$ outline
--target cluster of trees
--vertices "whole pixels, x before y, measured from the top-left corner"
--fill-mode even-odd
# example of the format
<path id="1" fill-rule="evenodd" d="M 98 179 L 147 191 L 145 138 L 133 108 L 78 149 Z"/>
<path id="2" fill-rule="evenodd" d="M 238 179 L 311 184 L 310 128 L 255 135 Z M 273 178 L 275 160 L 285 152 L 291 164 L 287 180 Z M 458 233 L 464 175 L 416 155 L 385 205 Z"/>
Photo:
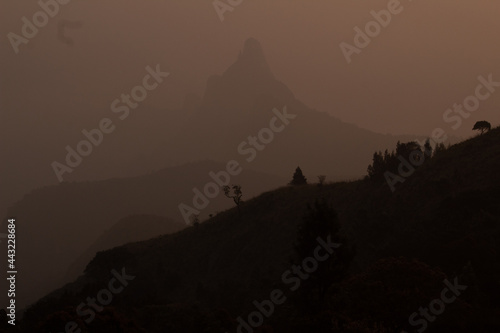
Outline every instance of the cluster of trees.
<path id="1" fill-rule="evenodd" d="M 406 143 L 397 142 L 395 151 L 389 152 L 386 148 L 385 152 L 379 151 L 374 153 L 372 162 L 367 169 L 369 179 L 375 181 L 381 182 L 385 181 L 385 173 L 390 171 L 393 175 L 398 173 L 398 168 L 402 160 L 418 161 L 422 158 L 427 160 L 446 150 L 446 146 L 442 143 L 438 143 L 434 149 L 432 146 L 428 138 L 423 147 L 415 141 L 411 141 Z M 223 186 L 225 196 L 233 200 L 237 208 L 239 213 L 241 213 L 241 204 L 243 203 L 241 185 Z M 298 165 L 288 185 L 295 186 L 308 185 L 307 179 L 304 175 L 300 167 Z M 472 129 L 483 133 L 491 130 L 491 124 L 486 121 L 477 121 Z M 326 179 L 326 175 L 318 175 L 318 186 L 323 186 Z M 196 215 L 193 224 L 199 225 L 199 219 Z M 210 213 L 210 217 L 214 216 Z"/>
<path id="2" fill-rule="evenodd" d="M 417 161 L 421 158 L 425 158 L 425 161 L 435 156 L 446 149 L 445 145 L 442 143 L 437 144 L 434 150 L 428 138 L 423 147 L 415 141 L 411 141 L 406 143 L 402 143 L 398 142 L 396 146 L 396 151 L 389 152 L 387 149 L 384 153 L 380 151 L 374 153 L 372 163 L 367 170 L 369 179 L 376 181 L 384 181 L 385 179 L 384 175 L 387 171 L 397 175 L 398 171 L 398 167 L 403 160 L 410 161 Z M 473 130 L 481 131 L 482 134 L 491 130 L 491 124 L 486 121 L 479 121 L 474 124 Z"/>
<path id="3" fill-rule="evenodd" d="M 381 151 L 374 153 L 372 164 L 368 166 L 368 177 L 374 181 L 385 181 L 384 174 L 388 171 L 397 175 L 398 172 L 398 167 L 402 160 L 412 160 L 424 158 L 426 160 L 438 154 L 446 149 L 445 145 L 442 143 L 437 144 L 435 148 L 432 147 L 428 138 L 423 147 L 414 141 L 403 143 L 397 142 L 396 151 L 389 152 L 387 149 L 383 154 Z"/>

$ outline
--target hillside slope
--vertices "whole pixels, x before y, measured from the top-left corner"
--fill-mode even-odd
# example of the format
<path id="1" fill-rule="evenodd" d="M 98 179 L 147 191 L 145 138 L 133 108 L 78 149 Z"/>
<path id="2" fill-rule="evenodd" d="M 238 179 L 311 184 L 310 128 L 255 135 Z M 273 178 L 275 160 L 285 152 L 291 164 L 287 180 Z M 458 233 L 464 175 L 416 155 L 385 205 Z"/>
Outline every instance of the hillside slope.
<path id="1" fill-rule="evenodd" d="M 22 245 L 16 251 L 20 271 L 38 273 L 19 276 L 17 299 L 19 307 L 26 306 L 50 291 L 68 282 L 65 278 L 69 265 L 86 251 L 98 237 L 120 219 L 135 214 L 149 214 L 169 217 L 173 223 L 186 225 L 178 205 L 182 203 L 193 207 L 194 188 L 203 189 L 206 183 L 213 181 L 208 173 L 225 170 L 226 164 L 209 161 L 204 161 L 165 169 L 139 177 L 110 179 L 106 181 L 61 183 L 60 185 L 41 188 L 30 193 L 9 209 L 9 216 L 17 218 L 17 239 Z M 240 174 L 231 178 L 231 182 L 242 185 L 245 200 L 264 191 L 286 183 L 284 179 L 245 168 Z M 208 207 L 200 211 L 200 218 L 205 219 L 210 214 L 214 214 L 233 205 L 232 201 L 221 194 L 209 201 Z M 7 262 L 1 262 L 0 267 L 4 267 Z"/>
<path id="2" fill-rule="evenodd" d="M 65 309 L 65 318 L 76 318 L 83 326 L 83 321 L 76 316 L 74 307 L 88 295 L 96 294 L 110 278 L 112 269 L 123 269 L 135 278 L 113 302 L 111 310 L 115 319 L 108 319 L 120 327 L 120 313 L 128 315 L 130 332 L 213 332 L 236 329 L 236 316 L 245 316 L 254 309 L 253 301 L 269 298 L 269 292 L 281 284 L 281 274 L 288 269 L 298 226 L 308 204 L 319 198 L 327 198 L 337 210 L 348 241 L 356 247 L 356 257 L 350 269 L 350 278 L 343 282 L 341 290 L 350 294 L 338 309 L 333 305 L 328 318 L 344 318 L 343 322 L 358 323 L 366 321 L 386 327 L 385 332 L 398 332 L 407 326 L 408 315 L 440 294 L 442 279 L 463 276 L 465 270 L 474 271 L 469 290 L 447 314 L 430 328 L 428 332 L 494 332 L 499 328 L 497 299 L 500 295 L 500 260 L 499 256 L 500 220 L 500 175 L 500 128 L 486 134 L 458 144 L 439 154 L 422 166 L 392 193 L 386 184 L 375 184 L 367 180 L 323 186 L 282 187 L 246 202 L 240 217 L 235 209 L 229 210 L 196 227 L 190 227 L 178 233 L 124 246 L 98 254 L 88 266 L 85 276 L 41 300 L 27 312 L 24 324 L 27 330 L 37 324 L 54 329 L 62 327 L 61 319 L 56 316 L 48 323 L 47 316 L 57 310 Z M 285 303 L 268 323 L 276 332 L 301 331 L 292 325 L 296 316 L 291 303 Z M 101 320 L 88 326 L 91 332 L 104 332 Z M 340 303 L 342 293 L 331 292 L 332 304 Z M 396 300 L 388 295 L 397 292 L 404 287 Z M 344 332 L 361 332 L 350 328 L 344 327 Z M 385 286 L 384 292 L 377 292 L 378 286 Z M 192 316 L 199 318 L 196 323 L 191 320 Z M 386 319 L 384 310 L 392 316 Z"/>
<path id="3" fill-rule="evenodd" d="M 156 237 L 165 234 L 169 234 L 180 230 L 184 228 L 186 224 L 180 223 L 175 223 L 167 218 L 151 215 L 131 215 L 120 220 L 110 228 L 103 233 L 82 255 L 71 264 L 65 278 L 66 281 L 72 281 L 82 274 L 86 265 L 90 262 L 97 252 L 110 249 L 122 245 L 133 242 L 141 241 Z"/>

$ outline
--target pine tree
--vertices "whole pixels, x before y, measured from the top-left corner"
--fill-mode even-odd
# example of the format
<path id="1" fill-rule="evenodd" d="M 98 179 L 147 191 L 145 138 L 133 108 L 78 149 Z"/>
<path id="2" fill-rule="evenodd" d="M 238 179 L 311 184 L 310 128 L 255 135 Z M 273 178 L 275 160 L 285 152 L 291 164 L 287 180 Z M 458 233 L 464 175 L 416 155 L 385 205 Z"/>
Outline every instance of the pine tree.
<path id="1" fill-rule="evenodd" d="M 434 150 L 434 152 L 433 156 L 436 156 L 440 154 L 444 151 L 446 150 L 446 145 L 445 147 L 444 143 L 441 143 L 437 144 Z"/>
<path id="2" fill-rule="evenodd" d="M 325 200 L 316 200 L 312 206 L 308 204 L 306 214 L 304 215 L 298 231 L 298 236 L 294 248 L 295 255 L 292 261 L 299 266 L 303 265 L 305 259 L 313 257 L 315 250 L 320 244 L 319 239 L 326 242 L 330 240 L 338 246 L 331 254 L 327 252 L 327 258 L 318 263 L 317 269 L 309 274 L 310 275 L 306 280 L 302 281 L 300 289 L 297 294 L 297 303 L 300 307 L 304 306 L 306 310 L 312 311 L 321 309 L 325 304 L 326 293 L 331 285 L 340 282 L 345 275 L 354 254 L 353 249 L 347 245 L 346 239 L 341 235 L 340 230 L 341 226 L 338 219 L 337 212 Z"/>
<path id="3" fill-rule="evenodd" d="M 293 178 L 291 182 L 289 184 L 294 186 L 303 185 L 307 184 L 307 180 L 303 174 L 301 169 L 299 168 L 301 167 L 297 167 L 293 176 Z"/>
<path id="4" fill-rule="evenodd" d="M 426 157 L 431 157 L 433 152 L 433 149 L 430 143 L 430 141 L 431 140 L 427 139 L 424 145 L 424 153 L 428 156 Z"/>
<path id="5" fill-rule="evenodd" d="M 368 166 L 368 176 L 369 176 L 371 180 L 379 180 L 383 179 L 383 174 L 386 170 L 385 159 L 385 157 L 383 157 L 381 152 L 375 152 L 373 156 L 372 164 Z M 388 155 L 387 149 L 384 156 Z"/>

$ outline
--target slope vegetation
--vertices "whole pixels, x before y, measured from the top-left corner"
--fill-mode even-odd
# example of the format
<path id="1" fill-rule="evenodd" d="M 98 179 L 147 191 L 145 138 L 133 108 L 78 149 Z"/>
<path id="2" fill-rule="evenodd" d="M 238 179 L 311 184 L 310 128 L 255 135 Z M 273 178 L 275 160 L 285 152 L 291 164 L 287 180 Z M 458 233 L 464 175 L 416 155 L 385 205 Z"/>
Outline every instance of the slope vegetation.
<path id="1" fill-rule="evenodd" d="M 85 332 L 104 332 L 106 328 L 101 317 L 87 327 L 74 310 L 77 305 L 106 286 L 112 276 L 110 271 L 123 269 L 135 277 L 128 285 L 99 316 L 105 316 L 118 328 L 106 332 L 194 332 L 213 332 L 236 331 L 238 316 L 245 317 L 256 308 L 252 301 L 269 298 L 270 291 L 282 285 L 281 274 L 289 268 L 298 226 L 308 204 L 321 197 L 329 200 L 337 210 L 347 239 L 357 250 L 347 278 L 341 284 L 330 288 L 328 309 L 320 314 L 303 314 L 291 302 L 281 305 L 263 327 L 272 328 L 274 332 L 304 332 L 308 330 L 330 332 L 398 332 L 409 329 L 408 316 L 441 295 L 444 277 L 451 281 L 458 276 L 466 282 L 469 289 L 433 323 L 429 323 L 428 332 L 494 332 L 498 330 L 500 265 L 499 251 L 500 223 L 500 175 L 500 128 L 453 146 L 439 154 L 422 166 L 392 193 L 387 185 L 364 180 L 353 182 L 278 188 L 246 202 L 240 214 L 233 208 L 196 227 L 191 227 L 174 234 L 123 246 L 98 254 L 87 267 L 86 274 L 74 282 L 42 299 L 27 312 L 23 325 L 27 331 L 38 327 L 55 330 L 63 327 L 63 319 L 73 319 L 85 327 Z"/>

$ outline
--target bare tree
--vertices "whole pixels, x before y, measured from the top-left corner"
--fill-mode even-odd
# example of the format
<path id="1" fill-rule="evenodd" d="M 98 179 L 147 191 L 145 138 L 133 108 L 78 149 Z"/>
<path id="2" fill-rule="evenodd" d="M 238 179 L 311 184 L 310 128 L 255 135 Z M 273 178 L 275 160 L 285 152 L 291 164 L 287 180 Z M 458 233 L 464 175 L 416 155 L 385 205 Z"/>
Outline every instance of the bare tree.
<path id="1" fill-rule="evenodd" d="M 199 218 L 199 214 L 195 214 L 197 215 L 193 215 L 192 224 L 192 225 L 196 227 L 199 226 L 200 222 Z"/>
<path id="2" fill-rule="evenodd" d="M 234 185 L 231 187 L 226 185 L 223 188 L 225 196 L 229 198 L 232 198 L 237 207 L 238 211 L 239 214 L 240 212 L 240 206 L 242 202 L 241 197 L 242 197 L 242 193 L 241 186 L 239 185 Z"/>

